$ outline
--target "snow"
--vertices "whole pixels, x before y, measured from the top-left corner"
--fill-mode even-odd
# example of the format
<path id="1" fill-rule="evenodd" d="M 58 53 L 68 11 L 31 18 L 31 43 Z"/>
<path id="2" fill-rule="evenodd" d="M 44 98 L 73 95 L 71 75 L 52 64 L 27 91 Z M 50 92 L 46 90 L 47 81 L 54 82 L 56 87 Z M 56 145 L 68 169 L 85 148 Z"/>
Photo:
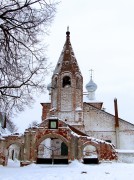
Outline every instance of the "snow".
<path id="1" fill-rule="evenodd" d="M 96 103 L 100 102 L 99 101 L 95 99 L 91 100 L 90 100 L 87 92 L 84 92 L 83 97 L 83 102 L 91 103 L 95 102 Z"/>
<path id="2" fill-rule="evenodd" d="M 2 128 L 0 124 L 0 138 L 2 136 L 6 136 L 4 137 L 11 135 L 11 132 L 6 128 Z"/>
<path id="3" fill-rule="evenodd" d="M 82 108 L 80 107 L 78 107 L 74 110 L 77 111 L 82 111 Z"/>
<path id="4" fill-rule="evenodd" d="M 68 180 L 91 180 L 89 179 L 96 180 L 127 180 L 125 179 L 133 180 L 134 178 L 134 164 L 121 163 L 117 162 L 103 162 L 99 164 L 93 165 L 89 165 L 83 164 L 79 162 L 76 160 L 72 162 L 68 165 L 39 165 L 33 164 L 23 167 L 19 167 L 19 162 L 17 161 L 15 162 L 10 160 L 7 167 L 0 166 L 0 180 L 51 180 L 63 180 L 61 179 Z"/>
<path id="5" fill-rule="evenodd" d="M 122 149 L 117 149 L 115 150 L 119 153 L 134 153 L 134 150 L 130 150 Z"/>

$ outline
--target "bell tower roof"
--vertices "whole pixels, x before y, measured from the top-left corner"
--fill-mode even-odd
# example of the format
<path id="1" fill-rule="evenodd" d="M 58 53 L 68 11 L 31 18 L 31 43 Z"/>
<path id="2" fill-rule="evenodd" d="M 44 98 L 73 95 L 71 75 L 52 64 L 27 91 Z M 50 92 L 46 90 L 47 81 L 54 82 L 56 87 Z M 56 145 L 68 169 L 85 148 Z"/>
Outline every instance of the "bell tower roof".
<path id="1" fill-rule="evenodd" d="M 70 40 L 70 35 L 69 26 L 67 29 L 66 36 L 66 40 L 62 51 L 57 64 L 55 69 L 53 75 L 62 73 L 63 72 L 68 71 L 74 73 L 79 72 L 77 73 L 81 74 L 77 61 L 75 57 L 75 56 Z"/>

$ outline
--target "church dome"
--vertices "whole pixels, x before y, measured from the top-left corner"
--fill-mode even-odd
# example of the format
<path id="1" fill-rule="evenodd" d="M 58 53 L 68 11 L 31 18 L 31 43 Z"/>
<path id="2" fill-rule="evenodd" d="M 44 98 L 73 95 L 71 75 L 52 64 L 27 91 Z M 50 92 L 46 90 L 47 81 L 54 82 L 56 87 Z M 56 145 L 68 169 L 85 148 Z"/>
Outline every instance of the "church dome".
<path id="1" fill-rule="evenodd" d="M 89 82 L 89 83 L 86 84 L 86 88 L 88 92 L 92 92 L 96 91 L 97 87 L 97 85 L 93 82 L 92 77 Z"/>

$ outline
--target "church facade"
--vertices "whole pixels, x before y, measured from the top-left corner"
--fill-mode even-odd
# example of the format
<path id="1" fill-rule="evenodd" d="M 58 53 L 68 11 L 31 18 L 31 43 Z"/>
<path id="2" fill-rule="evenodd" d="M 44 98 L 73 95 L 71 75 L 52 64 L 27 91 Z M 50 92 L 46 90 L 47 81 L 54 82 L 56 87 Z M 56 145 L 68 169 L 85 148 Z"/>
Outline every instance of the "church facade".
<path id="1" fill-rule="evenodd" d="M 107 112 L 103 108 L 103 102 L 99 102 L 95 101 L 95 90 L 97 89 L 97 85 L 93 81 L 91 73 L 90 82 L 86 86 L 87 94 L 83 94 L 83 77 L 81 73 L 71 45 L 70 38 L 70 33 L 71 32 L 67 31 L 66 36 L 66 41 L 57 64 L 54 71 L 52 78 L 52 82 L 48 85 L 48 89 L 51 96 L 51 103 L 42 103 L 43 109 L 42 120 L 49 116 L 49 112 L 50 108 L 55 109 L 55 115 L 59 118 L 76 128 L 90 136 L 113 143 L 117 149 L 130 149 L 134 150 L 134 125 L 118 117 L 118 112 L 117 99 L 114 100 L 115 114 L 113 115 Z"/>
<path id="2" fill-rule="evenodd" d="M 2 135 L 0 137 L 0 164 L 7 165 L 9 157 L 11 160 L 19 159 L 22 166 L 32 163 L 43 164 L 45 163 L 50 164 L 57 164 L 68 163 L 73 160 L 77 159 L 85 163 L 97 163 L 104 160 L 118 160 L 118 154 L 116 149 L 134 150 L 134 125 L 126 121 L 119 118 L 118 115 L 117 99 L 114 100 L 115 110 L 115 114 L 113 115 L 105 111 L 102 107 L 103 103 L 94 101 L 95 90 L 97 89 L 97 85 L 93 81 L 91 73 L 90 82 L 86 85 L 87 95 L 83 94 L 83 78 L 70 41 L 70 33 L 68 29 L 66 33 L 66 40 L 62 51 L 52 76 L 51 82 L 48 86 L 49 94 L 51 98 L 50 102 L 41 103 L 42 107 L 42 122 L 36 126 L 26 129 L 23 135 L 18 134 Z"/>

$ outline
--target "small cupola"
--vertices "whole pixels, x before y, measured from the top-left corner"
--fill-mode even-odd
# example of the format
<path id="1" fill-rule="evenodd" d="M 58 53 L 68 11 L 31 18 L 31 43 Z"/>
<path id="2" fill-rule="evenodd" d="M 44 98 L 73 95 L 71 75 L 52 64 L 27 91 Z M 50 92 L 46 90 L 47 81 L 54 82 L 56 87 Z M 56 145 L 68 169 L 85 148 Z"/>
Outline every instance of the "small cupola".
<path id="1" fill-rule="evenodd" d="M 51 95 L 51 91 L 52 85 L 50 82 L 47 86 L 47 90 L 49 91 L 49 95 Z"/>
<path id="2" fill-rule="evenodd" d="M 88 93 L 88 96 L 89 100 L 95 100 L 95 92 L 97 88 L 97 86 L 94 82 L 92 78 L 92 71 L 93 71 L 91 68 L 90 73 L 91 71 L 90 77 L 90 81 L 86 84 L 86 88 Z"/>

